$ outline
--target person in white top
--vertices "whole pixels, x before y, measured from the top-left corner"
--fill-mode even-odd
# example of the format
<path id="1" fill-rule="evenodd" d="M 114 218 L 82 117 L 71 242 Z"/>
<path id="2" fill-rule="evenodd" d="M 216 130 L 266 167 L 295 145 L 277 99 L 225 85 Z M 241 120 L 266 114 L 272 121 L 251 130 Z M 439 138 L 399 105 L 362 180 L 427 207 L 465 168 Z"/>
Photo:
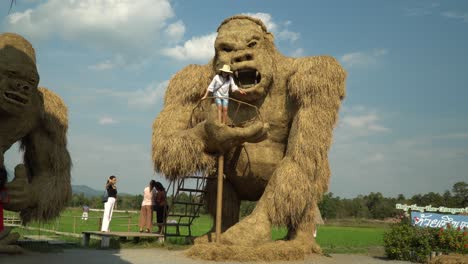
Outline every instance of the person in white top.
<path id="1" fill-rule="evenodd" d="M 206 93 L 202 98 L 202 100 L 206 98 L 209 92 L 212 92 L 218 109 L 218 120 L 222 123 L 227 123 L 227 113 L 229 98 L 229 88 L 233 92 L 237 91 L 242 94 L 246 94 L 246 92 L 239 88 L 235 83 L 233 78 L 231 74 L 234 73 L 230 70 L 230 66 L 225 64 L 214 77 L 207 89 Z"/>
<path id="2" fill-rule="evenodd" d="M 152 223 L 153 217 L 153 197 L 155 194 L 155 188 L 156 182 L 153 180 L 151 180 L 148 186 L 144 188 L 143 200 L 142 202 L 139 220 L 139 232 L 143 232 L 143 230 L 148 233 L 150 233 L 152 229 L 153 225 Z"/>

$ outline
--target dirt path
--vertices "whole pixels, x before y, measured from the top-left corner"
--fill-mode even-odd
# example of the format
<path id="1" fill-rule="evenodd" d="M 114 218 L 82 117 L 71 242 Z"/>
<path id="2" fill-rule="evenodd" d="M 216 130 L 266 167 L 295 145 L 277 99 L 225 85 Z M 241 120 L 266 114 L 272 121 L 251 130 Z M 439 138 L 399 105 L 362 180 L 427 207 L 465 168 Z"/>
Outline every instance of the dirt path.
<path id="1" fill-rule="evenodd" d="M 79 249 L 71 249 L 58 253 L 46 253 L 30 252 L 20 255 L 0 255 L 0 263 L 3 264 L 89 264 L 126 264 L 130 263 L 145 264 L 161 264 L 172 263 L 177 264 L 226 263 L 234 264 L 240 262 L 212 262 L 190 259 L 184 256 L 184 251 L 178 250 L 171 250 L 156 248 L 150 249 L 131 249 L 109 250 Z M 390 264 L 403 263 L 409 263 L 411 262 L 394 261 L 390 261 L 375 257 L 362 255 L 342 254 L 334 254 L 330 257 L 314 255 L 308 256 L 304 261 L 282 262 L 273 262 L 278 264 L 289 263 L 287 264 L 311 263 L 330 264 L 335 263 L 358 264 L 371 264 L 386 263 Z M 263 262 L 254 262 L 258 264 Z"/>

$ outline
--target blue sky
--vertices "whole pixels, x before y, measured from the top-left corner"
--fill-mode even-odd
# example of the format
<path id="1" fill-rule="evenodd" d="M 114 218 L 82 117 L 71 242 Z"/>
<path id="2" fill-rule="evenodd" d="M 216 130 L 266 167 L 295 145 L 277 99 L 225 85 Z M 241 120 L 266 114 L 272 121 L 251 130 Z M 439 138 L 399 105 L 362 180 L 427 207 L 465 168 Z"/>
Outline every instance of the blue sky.
<path id="1" fill-rule="evenodd" d="M 69 107 L 69 149 L 73 159 L 72 183 L 100 189 L 107 176 L 113 174 L 119 176 L 119 190 L 128 193 L 140 193 L 151 178 L 162 179 L 153 173 L 150 155 L 152 122 L 162 108 L 162 101 L 167 83 L 171 76 L 190 63 L 205 64 L 214 53 L 213 43 L 216 29 L 222 20 L 234 14 L 250 14 L 262 19 L 275 37 L 275 44 L 284 55 L 297 57 L 327 54 L 336 57 L 348 71 L 347 92 L 329 156 L 332 172 L 330 191 L 341 197 L 350 197 L 371 192 L 380 192 L 389 196 L 445 191 L 458 181 L 468 181 L 468 70 L 468 2 L 411 0 L 401 1 L 330 1 L 235 1 L 103 0 L 99 1 L 43 0 L 18 0 L 9 15 L 7 2 L 0 9 L 0 32 L 18 32 L 32 42 L 36 50 L 41 85 L 50 88 L 60 95 Z M 6 154 L 6 163 L 10 167 L 21 161 L 15 147 Z"/>

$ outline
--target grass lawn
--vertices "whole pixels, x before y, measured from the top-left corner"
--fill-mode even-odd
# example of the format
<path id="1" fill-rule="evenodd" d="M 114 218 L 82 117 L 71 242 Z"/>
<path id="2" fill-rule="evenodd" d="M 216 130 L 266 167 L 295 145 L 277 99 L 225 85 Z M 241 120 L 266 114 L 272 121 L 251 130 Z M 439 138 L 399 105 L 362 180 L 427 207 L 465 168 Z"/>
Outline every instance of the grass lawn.
<path id="1" fill-rule="evenodd" d="M 371 224 L 355 223 L 348 221 L 345 223 L 335 222 L 332 224 L 318 226 L 317 241 L 321 246 L 325 253 L 367 253 L 372 249 L 383 247 L 383 234 L 388 226 L 380 224 Z M 60 218 L 54 221 L 47 223 L 32 223 L 27 226 L 63 232 L 81 234 L 82 231 L 95 231 L 99 230 L 100 217 L 102 217 L 102 212 L 90 212 L 89 217 L 86 221 L 81 219 L 82 210 L 70 208 L 63 212 Z M 133 241 L 122 242 L 118 243 L 118 241 L 111 242 L 111 248 L 122 247 L 128 248 L 137 247 L 166 247 L 174 249 L 183 248 L 189 243 L 184 239 L 171 237 L 166 240 L 165 245 L 160 245 L 156 239 L 142 239 L 137 243 Z M 138 231 L 138 219 L 139 215 L 134 213 L 114 213 L 110 226 L 112 231 Z M 192 232 L 193 236 L 200 236 L 211 230 L 212 220 L 208 215 L 204 215 L 196 219 L 192 227 Z M 15 231 L 20 233 L 23 237 L 30 235 L 54 235 L 44 231 L 16 228 Z M 276 240 L 284 238 L 287 232 L 285 228 L 274 228 L 272 231 L 272 239 Z M 61 236 L 57 236 L 58 239 L 76 243 L 79 244 L 80 238 Z M 181 227 L 181 234 L 188 234 L 187 228 Z M 91 243 L 91 247 L 98 247 L 98 240 Z M 5 211 L 5 216 L 11 216 L 17 214 Z M 176 227 L 171 227 L 172 231 Z"/>

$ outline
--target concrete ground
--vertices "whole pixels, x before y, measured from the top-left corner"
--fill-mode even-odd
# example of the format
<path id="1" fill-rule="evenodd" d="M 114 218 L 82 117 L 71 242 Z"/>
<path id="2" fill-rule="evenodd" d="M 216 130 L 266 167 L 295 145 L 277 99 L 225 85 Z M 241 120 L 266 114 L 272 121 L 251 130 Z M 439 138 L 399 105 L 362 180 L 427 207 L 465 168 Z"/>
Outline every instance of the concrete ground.
<path id="1" fill-rule="evenodd" d="M 19 255 L 0 255 L 0 263 L 3 264 L 93 264 L 125 264 L 129 263 L 146 264 L 161 264 L 172 263 L 176 264 L 225 263 L 250 263 L 248 262 L 216 262 L 199 260 L 195 260 L 185 257 L 183 250 L 169 250 L 162 248 L 152 248 L 148 249 L 129 249 L 107 250 L 85 249 L 67 249 L 62 252 L 56 253 L 50 253 L 29 252 Z M 302 261 L 278 262 L 273 262 L 279 264 L 288 263 L 288 264 L 311 263 L 330 264 L 335 263 L 358 264 L 373 264 L 384 263 L 388 264 L 405 263 L 411 263 L 402 261 L 391 261 L 376 257 L 362 255 L 346 254 L 333 254 L 329 257 L 316 255 L 311 255 Z M 258 264 L 263 262 L 254 262 Z"/>

